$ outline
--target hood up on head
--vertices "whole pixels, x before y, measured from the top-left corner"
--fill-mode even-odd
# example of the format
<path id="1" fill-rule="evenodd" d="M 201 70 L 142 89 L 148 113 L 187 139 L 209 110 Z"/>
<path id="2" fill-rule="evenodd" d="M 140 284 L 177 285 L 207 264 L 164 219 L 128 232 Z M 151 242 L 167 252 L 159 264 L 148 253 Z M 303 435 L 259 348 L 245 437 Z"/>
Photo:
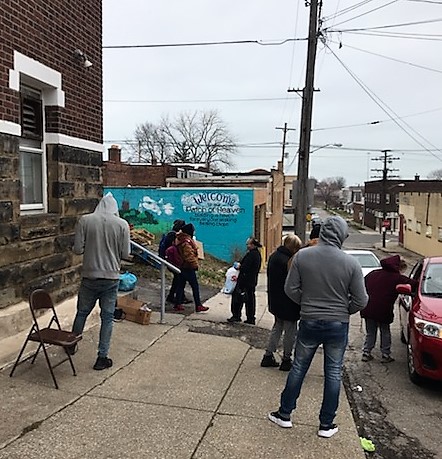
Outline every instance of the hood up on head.
<path id="1" fill-rule="evenodd" d="M 382 268 L 388 271 L 396 272 L 400 272 L 400 257 L 399 255 L 395 255 L 383 259 L 381 260 L 381 264 Z"/>
<path id="2" fill-rule="evenodd" d="M 108 192 L 100 201 L 96 207 L 94 213 L 100 213 L 113 214 L 117 216 L 119 215 L 118 206 L 117 202 L 113 196 L 112 193 Z"/>
<path id="3" fill-rule="evenodd" d="M 319 236 L 321 242 L 328 245 L 332 245 L 336 247 L 341 248 L 343 243 L 348 236 L 348 225 L 345 220 L 341 217 L 337 216 L 331 216 L 326 219 L 323 224 Z"/>

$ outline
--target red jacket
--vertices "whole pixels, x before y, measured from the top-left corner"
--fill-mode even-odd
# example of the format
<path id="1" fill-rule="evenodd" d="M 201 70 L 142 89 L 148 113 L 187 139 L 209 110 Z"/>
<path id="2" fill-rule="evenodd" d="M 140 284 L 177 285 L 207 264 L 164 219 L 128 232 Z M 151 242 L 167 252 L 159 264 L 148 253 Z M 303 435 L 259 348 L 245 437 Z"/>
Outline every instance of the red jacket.
<path id="1" fill-rule="evenodd" d="M 394 314 L 394 304 L 397 298 L 396 286 L 399 284 L 411 284 L 413 288 L 417 287 L 417 282 L 405 276 L 400 274 L 400 256 L 396 255 L 381 260 L 381 264 L 382 268 L 371 272 L 365 277 L 365 284 L 367 292 L 369 296 L 369 301 L 367 305 L 361 312 L 361 316 L 367 319 L 371 319 L 377 322 L 389 324 L 393 322 Z"/>

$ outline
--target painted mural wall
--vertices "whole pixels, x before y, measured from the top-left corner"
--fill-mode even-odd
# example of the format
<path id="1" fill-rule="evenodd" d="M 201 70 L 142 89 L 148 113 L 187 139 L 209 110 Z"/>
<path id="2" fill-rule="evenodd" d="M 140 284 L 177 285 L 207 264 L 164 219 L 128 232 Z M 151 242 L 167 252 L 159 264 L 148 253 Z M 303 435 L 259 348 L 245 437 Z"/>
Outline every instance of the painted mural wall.
<path id="1" fill-rule="evenodd" d="M 162 234 L 170 230 L 175 219 L 182 219 L 194 225 L 196 238 L 204 244 L 204 251 L 220 259 L 230 262 L 244 254 L 246 239 L 253 234 L 254 210 L 254 202 L 253 189 L 225 188 L 221 189 L 183 188 L 159 188 L 155 189 L 136 187 L 105 187 L 104 192 L 110 191 L 118 202 L 121 216 L 137 228 L 143 228 L 155 234 L 158 242 Z"/>

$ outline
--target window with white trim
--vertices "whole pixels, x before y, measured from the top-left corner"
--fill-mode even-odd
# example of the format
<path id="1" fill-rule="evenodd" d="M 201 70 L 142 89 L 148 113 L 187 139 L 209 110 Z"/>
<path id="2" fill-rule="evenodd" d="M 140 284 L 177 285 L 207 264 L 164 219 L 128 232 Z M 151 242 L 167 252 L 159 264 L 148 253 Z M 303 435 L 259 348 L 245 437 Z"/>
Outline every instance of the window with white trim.
<path id="1" fill-rule="evenodd" d="M 22 85 L 20 89 L 21 95 L 21 119 L 22 135 L 20 139 L 20 173 L 21 195 L 21 204 L 20 209 L 23 211 L 40 211 L 44 210 L 45 202 L 44 190 L 45 176 L 45 161 L 43 143 L 43 128 L 44 124 L 43 115 L 43 106 L 41 92 L 37 90 Z"/>
<path id="2" fill-rule="evenodd" d="M 426 228 L 426 237 L 427 237 L 431 238 L 432 236 L 432 225 L 428 224 Z"/>

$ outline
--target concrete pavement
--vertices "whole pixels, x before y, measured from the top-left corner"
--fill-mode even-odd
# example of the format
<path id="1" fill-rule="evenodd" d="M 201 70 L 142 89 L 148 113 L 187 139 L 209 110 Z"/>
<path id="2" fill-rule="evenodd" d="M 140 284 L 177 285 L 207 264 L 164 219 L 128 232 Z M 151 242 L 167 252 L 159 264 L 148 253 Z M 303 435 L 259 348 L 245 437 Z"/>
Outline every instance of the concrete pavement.
<path id="1" fill-rule="evenodd" d="M 9 378 L 9 371 L 5 367 L 0 374 L 0 390 L 3 396 L 0 411 L 0 459 L 73 458 L 331 458 L 364 458 L 348 402 L 343 389 L 337 420 L 341 431 L 331 439 L 317 438 L 318 416 L 322 395 L 322 354 L 316 357 L 307 376 L 296 412 L 292 416 L 294 429 L 282 429 L 266 420 L 267 413 L 277 408 L 281 391 L 288 373 L 259 366 L 272 317 L 266 310 L 265 278 L 261 276 L 258 294 L 258 323 L 256 327 L 242 324 L 228 325 L 224 320 L 229 317 L 230 297 L 220 293 L 205 303 L 210 307 L 209 313 L 192 315 L 166 314 L 166 324 L 158 324 L 159 315 L 154 313 L 150 325 L 144 326 L 125 321 L 115 324 L 111 350 L 114 366 L 110 369 L 99 372 L 93 370 L 99 330 L 95 327 L 87 331 L 74 358 L 78 376 L 72 376 L 69 365 L 63 364 L 55 370 L 61 390 L 54 390 L 42 354 L 32 367 L 28 362 L 18 368 L 13 378 Z M 59 350 L 51 348 L 51 356 L 61 355 Z"/>

